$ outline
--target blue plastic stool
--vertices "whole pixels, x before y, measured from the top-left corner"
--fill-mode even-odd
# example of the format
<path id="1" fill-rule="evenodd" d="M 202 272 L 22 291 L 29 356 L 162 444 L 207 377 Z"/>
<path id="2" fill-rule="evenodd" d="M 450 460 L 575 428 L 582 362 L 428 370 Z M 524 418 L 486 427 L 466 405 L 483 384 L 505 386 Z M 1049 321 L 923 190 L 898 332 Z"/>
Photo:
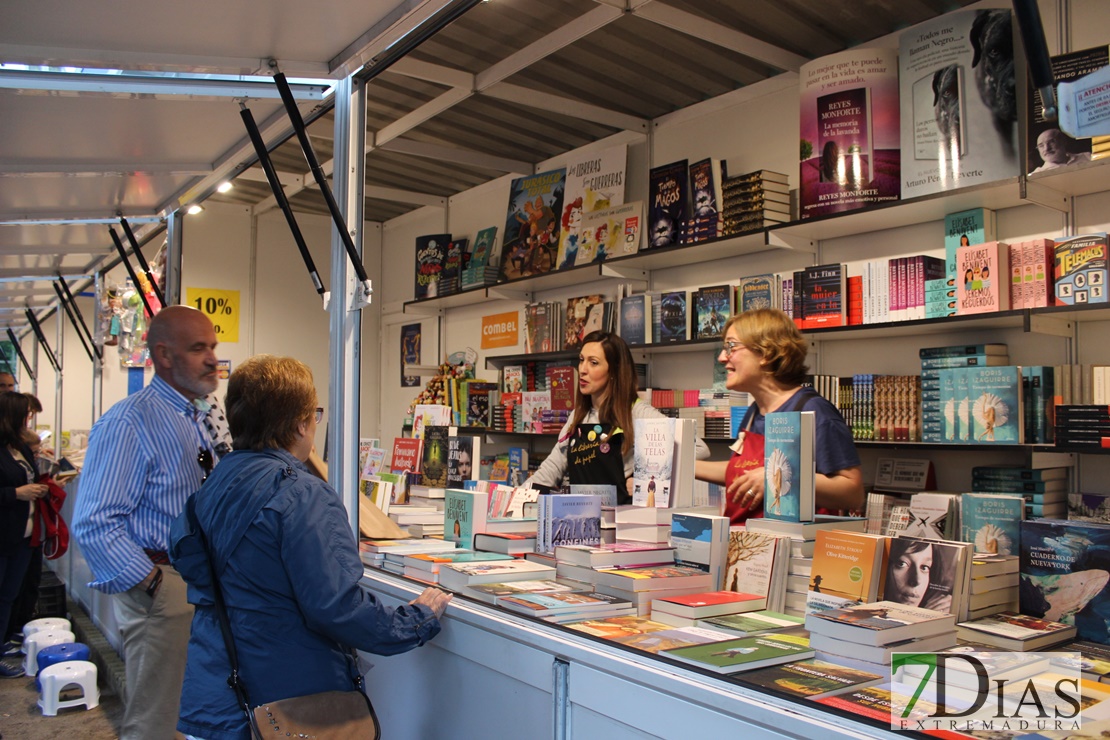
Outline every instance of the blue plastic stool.
<path id="1" fill-rule="evenodd" d="M 84 643 L 63 643 L 42 648 L 37 654 L 36 688 L 41 692 L 41 684 L 38 677 L 44 669 L 52 665 L 72 661 L 90 661 L 90 648 Z"/>

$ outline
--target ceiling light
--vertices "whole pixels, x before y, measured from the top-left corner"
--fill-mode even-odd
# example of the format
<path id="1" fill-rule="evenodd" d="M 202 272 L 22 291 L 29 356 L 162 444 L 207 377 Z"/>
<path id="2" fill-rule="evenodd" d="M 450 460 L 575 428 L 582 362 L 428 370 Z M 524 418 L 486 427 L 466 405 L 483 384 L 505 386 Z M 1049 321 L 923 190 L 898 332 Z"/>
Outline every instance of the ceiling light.
<path id="1" fill-rule="evenodd" d="M 204 210 L 203 207 L 198 204 L 193 204 L 188 207 L 186 211 L 187 215 L 196 215 L 200 213 Z"/>
<path id="2" fill-rule="evenodd" d="M 217 192 L 221 193 L 226 193 L 233 189 L 233 184 L 228 181 L 223 181 L 217 188 Z"/>

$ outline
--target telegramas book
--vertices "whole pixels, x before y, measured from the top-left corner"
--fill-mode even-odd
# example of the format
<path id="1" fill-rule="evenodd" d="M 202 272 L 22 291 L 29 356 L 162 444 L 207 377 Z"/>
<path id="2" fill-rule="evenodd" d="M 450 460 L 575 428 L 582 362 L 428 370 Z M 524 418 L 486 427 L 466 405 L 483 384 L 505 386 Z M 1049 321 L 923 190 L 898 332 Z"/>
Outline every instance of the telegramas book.
<path id="1" fill-rule="evenodd" d="M 501 256 L 501 279 L 506 280 L 551 272 L 556 266 L 566 174 L 565 168 L 514 179 L 511 184 Z"/>
<path id="2" fill-rule="evenodd" d="M 649 231 L 645 248 L 656 249 L 677 245 L 688 214 L 689 185 L 688 180 L 688 160 L 681 160 L 651 169 L 649 175 L 648 227 Z"/>
<path id="3" fill-rule="evenodd" d="M 900 189 L 898 55 L 895 49 L 864 48 L 849 50 L 817 59 L 802 66 L 799 71 L 801 140 L 799 190 L 800 219 L 861 208 L 874 203 L 898 200 Z"/>
<path id="4" fill-rule="evenodd" d="M 902 105 L 901 128 L 901 152 L 902 198 L 909 198 L 1001 180 L 1018 175 L 1017 136 L 1018 111 L 1015 82 L 1012 14 L 1008 8 L 955 11 L 912 27 L 900 35 L 899 82 Z"/>
<path id="5" fill-rule="evenodd" d="M 675 420 L 670 418 L 635 419 L 634 431 L 633 504 L 638 506 L 666 508 L 671 505 L 672 468 L 675 448 Z"/>
<path id="6" fill-rule="evenodd" d="M 789 412 L 768 412 L 765 422 L 765 487 L 764 516 L 769 519 L 797 522 L 813 521 L 815 512 L 815 467 L 814 456 L 815 434 L 815 412 Z"/>
<path id="7" fill-rule="evenodd" d="M 624 204 L 627 157 L 627 145 L 621 144 L 601 150 L 575 154 L 566 163 L 566 181 L 562 207 L 557 260 L 557 269 L 565 269 L 576 264 L 581 228 L 585 216 L 599 210 Z"/>

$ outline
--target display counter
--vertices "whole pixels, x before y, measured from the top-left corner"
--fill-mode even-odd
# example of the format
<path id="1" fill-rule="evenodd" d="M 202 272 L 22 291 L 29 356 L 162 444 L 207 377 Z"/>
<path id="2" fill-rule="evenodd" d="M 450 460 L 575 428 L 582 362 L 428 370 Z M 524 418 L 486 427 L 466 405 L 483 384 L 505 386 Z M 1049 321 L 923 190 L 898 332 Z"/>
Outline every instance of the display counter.
<path id="1" fill-rule="evenodd" d="M 447 610 L 442 631 L 428 646 L 394 657 L 364 656 L 374 667 L 367 675 L 367 687 L 387 736 L 411 738 L 606 738 L 745 738 L 906 738 L 917 733 L 894 732 L 818 706 L 759 692 L 708 672 L 684 668 L 661 658 L 456 595 Z M 367 567 L 362 583 L 390 606 L 412 600 L 424 587 L 420 583 Z"/>

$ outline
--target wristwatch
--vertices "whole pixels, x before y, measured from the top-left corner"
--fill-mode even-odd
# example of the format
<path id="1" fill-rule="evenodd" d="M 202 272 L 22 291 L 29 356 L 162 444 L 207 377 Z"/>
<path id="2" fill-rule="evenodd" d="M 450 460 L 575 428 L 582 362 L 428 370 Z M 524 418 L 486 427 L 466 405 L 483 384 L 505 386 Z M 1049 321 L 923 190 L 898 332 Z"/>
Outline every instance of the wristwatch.
<path id="1" fill-rule="evenodd" d="M 145 589 L 145 593 L 152 598 L 153 598 L 163 578 L 163 571 L 155 565 L 156 571 L 153 578 L 150 583 Z"/>

